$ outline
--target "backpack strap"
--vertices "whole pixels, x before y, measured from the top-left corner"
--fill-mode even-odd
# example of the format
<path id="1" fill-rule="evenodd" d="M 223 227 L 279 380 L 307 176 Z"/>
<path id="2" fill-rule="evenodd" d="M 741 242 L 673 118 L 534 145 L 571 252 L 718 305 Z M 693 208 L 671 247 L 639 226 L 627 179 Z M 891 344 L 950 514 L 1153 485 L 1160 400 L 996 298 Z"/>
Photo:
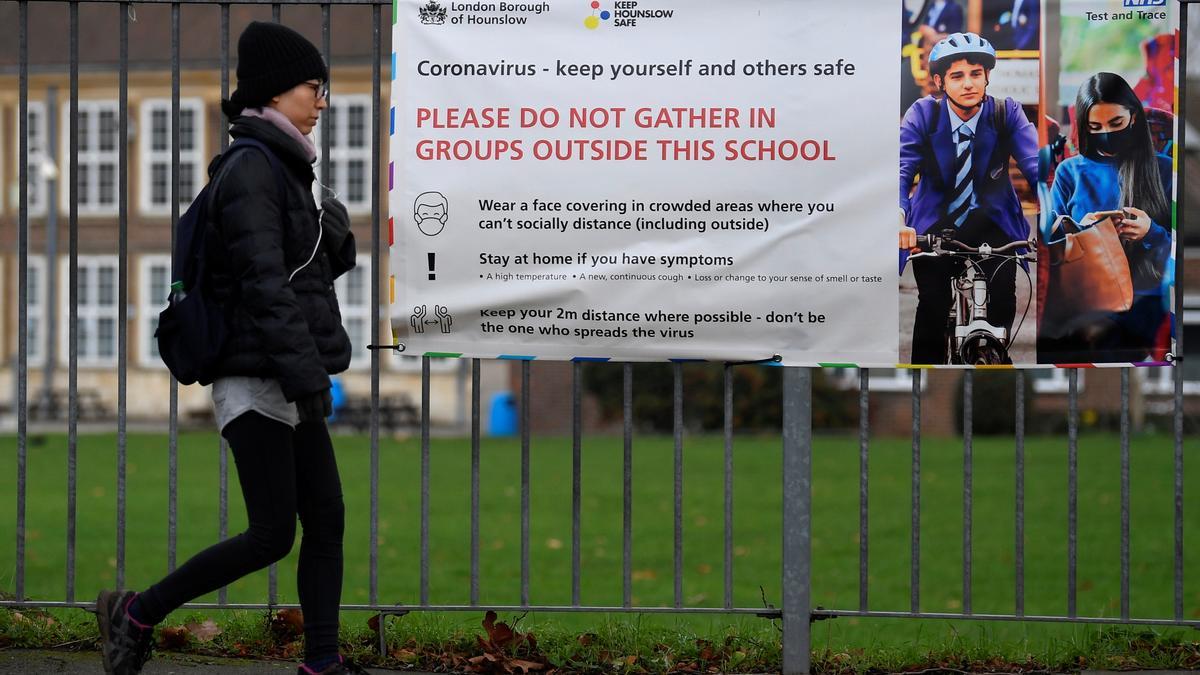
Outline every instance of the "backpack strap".
<path id="1" fill-rule="evenodd" d="M 281 214 L 286 223 L 288 219 L 286 179 L 283 168 L 277 156 L 267 145 L 256 139 L 245 137 L 240 137 L 233 142 L 219 158 L 209 186 L 213 188 L 207 196 L 209 208 L 215 199 L 218 186 L 221 180 L 228 172 L 231 166 L 228 162 L 236 152 L 245 148 L 255 148 L 264 154 L 267 159 L 277 183 L 277 194 Z M 197 268 L 196 279 L 202 279 L 205 271 L 205 257 L 202 243 L 200 248 L 201 254 L 197 256 Z M 206 228 L 200 227 L 201 232 Z"/>
<path id="2" fill-rule="evenodd" d="M 231 158 L 235 152 L 243 148 L 255 148 L 264 154 L 267 159 L 277 183 L 277 192 L 279 199 L 281 212 L 285 218 L 287 217 L 286 180 L 283 169 L 277 156 L 268 146 L 259 140 L 247 137 L 240 137 L 233 142 L 221 156 L 218 171 L 214 173 L 213 184 L 219 184 L 219 180 L 227 171 L 226 166 L 227 160 Z"/>
<path id="3" fill-rule="evenodd" d="M 1007 106 L 1010 99 L 1006 98 L 1002 101 L 994 97 L 988 97 L 993 103 L 993 118 L 992 122 L 998 139 L 989 162 L 987 176 L 993 180 L 998 180 L 1000 176 L 1007 173 L 1006 169 L 1008 165 L 1010 136 L 1008 128 L 1008 119 Z"/>

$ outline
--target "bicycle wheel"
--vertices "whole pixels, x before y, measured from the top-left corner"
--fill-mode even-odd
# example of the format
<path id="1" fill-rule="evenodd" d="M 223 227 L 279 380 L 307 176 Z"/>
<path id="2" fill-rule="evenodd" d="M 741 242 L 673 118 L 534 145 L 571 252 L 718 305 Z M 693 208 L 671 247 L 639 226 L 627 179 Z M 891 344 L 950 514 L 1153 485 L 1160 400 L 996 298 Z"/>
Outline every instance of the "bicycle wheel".
<path id="1" fill-rule="evenodd" d="M 990 333 L 977 332 L 967 336 L 959 350 L 959 356 L 961 363 L 971 365 L 1001 365 L 1010 364 L 1011 360 L 1007 351 L 1002 342 Z"/>

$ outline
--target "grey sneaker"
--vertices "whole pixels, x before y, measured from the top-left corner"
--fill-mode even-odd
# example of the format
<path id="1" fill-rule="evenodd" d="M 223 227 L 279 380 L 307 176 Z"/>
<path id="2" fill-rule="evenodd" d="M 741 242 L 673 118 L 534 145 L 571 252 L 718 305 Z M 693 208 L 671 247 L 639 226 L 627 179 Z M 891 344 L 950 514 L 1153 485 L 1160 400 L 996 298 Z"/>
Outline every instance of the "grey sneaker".
<path id="1" fill-rule="evenodd" d="M 100 593 L 96 602 L 96 613 L 103 644 L 103 662 L 105 673 L 116 675 L 135 675 L 141 672 L 143 666 L 150 657 L 153 640 L 153 629 L 137 626 L 127 612 L 127 607 L 137 594 L 133 591 L 106 591 Z"/>

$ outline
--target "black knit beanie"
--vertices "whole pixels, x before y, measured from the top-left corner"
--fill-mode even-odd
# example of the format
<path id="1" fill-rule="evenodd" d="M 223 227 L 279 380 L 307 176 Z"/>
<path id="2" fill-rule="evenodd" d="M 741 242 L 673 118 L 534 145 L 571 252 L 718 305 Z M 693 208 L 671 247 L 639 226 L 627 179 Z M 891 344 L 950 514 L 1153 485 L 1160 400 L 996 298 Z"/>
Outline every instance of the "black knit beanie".
<path id="1" fill-rule="evenodd" d="M 328 70 L 318 49 L 299 33 L 280 24 L 254 21 L 250 23 L 240 36 L 238 43 L 237 88 L 223 108 L 228 116 L 233 117 L 246 107 L 262 107 L 273 97 L 311 79 L 328 80 Z"/>

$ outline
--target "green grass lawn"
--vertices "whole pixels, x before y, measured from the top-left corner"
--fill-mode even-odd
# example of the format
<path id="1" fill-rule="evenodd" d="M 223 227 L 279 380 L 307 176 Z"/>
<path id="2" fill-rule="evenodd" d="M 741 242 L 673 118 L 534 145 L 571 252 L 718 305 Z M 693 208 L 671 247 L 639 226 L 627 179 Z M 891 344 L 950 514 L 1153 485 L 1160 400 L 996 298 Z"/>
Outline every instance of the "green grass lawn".
<path id="1" fill-rule="evenodd" d="M 780 603 L 781 444 L 776 437 L 739 436 L 735 442 L 734 603 L 743 608 Z M 813 466 L 813 602 L 827 608 L 858 608 L 858 443 L 852 436 L 817 437 Z M 1135 617 L 1173 617 L 1173 444 L 1167 436 L 1141 436 L 1134 439 L 1132 458 L 1132 610 Z M 1082 616 L 1119 615 L 1120 545 L 1119 443 L 1115 436 L 1097 435 L 1080 438 L 1078 610 Z M 1063 438 L 1029 438 L 1026 447 L 1026 613 L 1062 614 L 1066 607 L 1067 447 Z M 1012 438 L 980 438 L 974 448 L 974 612 L 1011 613 L 1014 608 L 1014 446 Z M 921 608 L 935 613 L 962 609 L 962 441 L 925 439 L 922 451 Z M 910 588 L 910 440 L 874 439 L 870 450 L 870 608 L 908 611 Z M 622 598 L 622 439 L 591 436 L 583 446 L 582 603 L 619 606 Z M 687 606 L 720 606 L 723 598 L 723 440 L 696 435 L 685 440 L 684 547 L 683 595 Z M 672 439 L 638 436 L 634 448 L 633 599 L 637 607 L 673 603 Z M 571 586 L 571 439 L 535 438 L 532 447 L 531 603 L 569 605 Z M 420 442 L 387 440 L 380 447 L 379 601 L 416 604 L 419 580 Z M 481 455 L 481 603 L 503 605 L 520 603 L 520 445 L 513 439 L 484 439 Z M 64 599 L 66 568 L 66 437 L 54 435 L 29 439 L 25 595 L 38 600 Z M 469 597 L 469 441 L 437 438 L 432 443 L 432 497 L 430 507 L 430 599 L 435 604 L 467 604 Z M 81 436 L 78 457 L 76 597 L 85 601 L 115 582 L 116 441 L 113 435 Z M 165 435 L 131 435 L 128 440 L 128 503 L 126 585 L 141 589 L 165 573 L 167 542 L 167 441 Z M 1086 628 L 1040 624 L 989 624 L 840 618 L 814 625 L 815 646 L 877 648 L 974 635 L 980 643 L 1013 644 L 1080 634 Z M 218 516 L 218 441 L 213 433 L 187 433 L 179 438 L 178 562 L 216 540 Z M 344 603 L 368 602 L 369 500 L 369 445 L 363 436 L 335 437 L 347 507 Z M 8 469 L 0 473 L 0 590 L 14 591 L 16 498 L 15 439 L 0 440 Z M 1185 495 L 1186 617 L 1200 619 L 1200 583 L 1194 572 L 1200 551 L 1200 497 L 1193 487 Z M 717 633 L 732 625 L 751 633 L 774 634 L 769 622 L 755 618 L 659 617 L 646 622 Z M 268 577 L 264 571 L 236 582 L 229 588 L 229 602 L 265 602 Z M 570 630 L 594 630 L 598 617 L 544 614 L 527 620 Z M 295 547 L 279 568 L 279 600 L 295 603 Z M 239 532 L 246 522 L 230 456 L 230 533 Z M 429 626 L 478 626 L 479 616 L 405 618 Z M 1189 438 L 1184 452 L 1195 467 L 1200 443 Z"/>

